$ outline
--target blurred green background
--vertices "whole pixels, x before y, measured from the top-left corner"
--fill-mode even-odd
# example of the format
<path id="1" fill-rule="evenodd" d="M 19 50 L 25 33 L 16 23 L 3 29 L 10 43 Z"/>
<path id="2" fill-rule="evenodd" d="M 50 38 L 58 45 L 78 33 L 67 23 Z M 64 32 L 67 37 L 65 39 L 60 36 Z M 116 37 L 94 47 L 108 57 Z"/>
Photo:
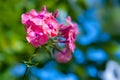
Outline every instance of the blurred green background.
<path id="1" fill-rule="evenodd" d="M 34 47 L 27 43 L 25 37 L 26 35 L 24 27 L 21 22 L 21 14 L 25 13 L 31 10 L 31 9 L 35 9 L 36 11 L 40 11 L 44 4 L 47 8 L 48 13 L 49 12 L 54 12 L 57 8 L 59 11 L 59 15 L 57 19 L 59 23 L 60 23 L 64 22 L 67 16 L 71 16 L 74 22 L 78 24 L 78 26 L 80 33 L 77 37 L 75 54 L 74 52 L 73 57 L 73 58 L 69 63 L 63 64 L 58 63 L 54 60 L 48 55 L 44 54 L 40 51 L 39 50 L 40 54 L 37 58 L 40 64 L 36 67 L 31 68 L 31 69 L 28 74 L 28 80 L 120 80 L 120 64 L 119 66 L 120 60 L 120 1 L 118 0 L 0 0 L 0 80 L 22 80 L 21 76 L 22 77 L 26 68 L 22 61 L 26 61 L 31 56 L 34 51 Z M 110 65 L 111 67 L 108 66 Z"/>

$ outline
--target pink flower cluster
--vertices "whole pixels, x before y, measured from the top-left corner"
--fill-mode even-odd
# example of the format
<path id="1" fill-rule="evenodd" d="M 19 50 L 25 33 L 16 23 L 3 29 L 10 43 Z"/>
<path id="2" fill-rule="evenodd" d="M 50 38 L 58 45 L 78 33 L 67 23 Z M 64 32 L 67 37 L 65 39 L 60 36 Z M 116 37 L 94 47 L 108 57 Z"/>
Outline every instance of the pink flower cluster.
<path id="1" fill-rule="evenodd" d="M 63 43 L 65 44 L 65 48 L 57 53 L 55 56 L 56 61 L 63 63 L 70 61 L 72 57 L 72 54 L 70 53 L 74 52 L 75 46 L 74 42 L 75 42 L 76 35 L 78 34 L 77 25 L 71 22 L 71 18 L 69 16 L 66 20 L 66 21 L 68 24 L 69 25 L 59 24 L 56 19 L 56 18 L 58 14 L 58 11 L 55 11 L 54 15 L 51 15 L 53 14 L 46 11 L 46 6 L 44 6 L 40 12 L 36 12 L 33 8 L 29 13 L 22 14 L 22 24 L 26 25 L 25 26 L 26 32 L 27 33 L 26 38 L 29 43 L 35 47 L 37 47 L 41 46 L 45 44 L 47 44 L 47 42 L 48 42 L 50 38 L 57 39 L 57 37 L 59 37 L 64 38 L 64 42 L 63 40 L 57 40 L 57 43 L 55 44 L 59 43 Z"/>

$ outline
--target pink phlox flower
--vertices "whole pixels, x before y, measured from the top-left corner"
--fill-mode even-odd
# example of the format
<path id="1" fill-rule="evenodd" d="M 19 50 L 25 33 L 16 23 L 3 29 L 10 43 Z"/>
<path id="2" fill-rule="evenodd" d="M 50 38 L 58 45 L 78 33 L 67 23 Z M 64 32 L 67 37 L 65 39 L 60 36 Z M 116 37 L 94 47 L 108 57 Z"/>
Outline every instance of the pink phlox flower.
<path id="1" fill-rule="evenodd" d="M 70 26 L 74 29 L 75 33 L 76 36 L 79 32 L 77 26 L 77 24 L 76 24 L 71 21 L 71 17 L 69 15 L 68 18 L 66 20 L 69 26 Z"/>
<path id="2" fill-rule="evenodd" d="M 56 57 L 56 61 L 61 63 L 65 63 L 71 60 L 72 56 L 70 50 L 66 48 L 65 48 L 61 51 L 63 52 L 59 52 L 57 53 L 55 59 Z"/>
<path id="3" fill-rule="evenodd" d="M 36 12 L 33 8 L 29 13 L 22 14 L 22 22 L 25 26 L 25 27 L 27 34 L 26 39 L 27 37 L 28 42 L 29 42 L 34 46 L 36 47 L 44 44 L 48 41 L 48 37 L 50 36 L 51 37 L 56 37 L 58 35 L 58 31 L 59 25 L 55 18 L 56 16 L 57 18 L 58 12 L 58 11 L 55 12 L 53 17 L 52 13 L 47 12 L 46 10 L 46 6 L 44 6 L 40 12 Z"/>
<path id="4" fill-rule="evenodd" d="M 59 27 L 59 25 L 55 18 L 56 16 L 57 18 L 58 12 L 58 11 L 55 12 L 53 17 L 52 13 L 47 12 L 46 10 L 46 6 L 45 6 L 41 9 L 43 10 L 37 13 L 33 8 L 29 13 L 23 14 L 22 15 L 22 23 L 25 25 L 27 25 L 27 21 L 31 21 L 37 25 L 41 26 L 43 28 L 44 32 L 45 33 L 50 35 L 50 37 L 54 37 L 57 36 Z"/>
<path id="5" fill-rule="evenodd" d="M 58 16 L 58 11 L 55 11 L 54 16 L 52 15 L 53 14 L 46 11 L 46 6 L 44 6 L 42 10 L 43 11 L 41 11 L 37 14 L 44 16 L 43 19 L 46 25 L 47 23 L 47 26 L 43 27 L 44 31 L 45 31 L 52 37 L 53 37 L 57 36 L 59 27 L 59 25 L 55 18 Z"/>
<path id="6" fill-rule="evenodd" d="M 67 40 L 65 41 L 69 41 L 66 43 L 67 48 L 68 46 L 72 52 L 74 52 L 75 46 L 75 42 L 74 44 L 76 37 L 77 33 L 78 35 L 77 25 L 71 22 L 71 18 L 69 16 L 66 21 L 67 21 L 68 25 L 66 26 L 62 24 L 60 27 L 61 35 Z"/>
<path id="7" fill-rule="evenodd" d="M 48 36 L 45 34 L 44 33 L 42 28 L 40 27 L 39 27 L 33 23 L 31 22 L 30 28 L 29 26 L 26 30 L 27 32 L 26 38 L 30 44 L 31 44 L 35 47 L 41 46 L 42 45 L 46 43 L 47 43 L 48 39 Z"/>
<path id="8" fill-rule="evenodd" d="M 71 21 L 71 17 L 69 17 L 66 19 L 67 25 L 61 24 L 61 25 L 57 22 L 56 18 L 58 15 L 58 10 L 55 11 L 54 14 L 53 14 L 49 12 L 47 12 L 46 7 L 47 6 L 44 6 L 41 11 L 37 12 L 33 9 L 29 12 L 24 14 L 22 14 L 21 18 L 22 16 L 22 24 L 26 25 L 25 26 L 26 32 L 26 38 L 29 43 L 35 47 L 38 47 L 43 45 L 47 43 L 48 44 L 50 43 L 51 45 L 57 47 L 55 46 L 57 43 L 61 43 L 65 44 L 61 47 L 66 47 L 61 51 L 57 48 L 55 49 L 59 51 L 55 56 L 56 61 L 60 62 L 61 63 L 65 63 L 71 60 L 72 56 L 73 51 L 74 53 L 75 46 L 75 42 L 76 36 L 79 32 L 78 31 L 77 24 L 76 24 Z M 49 38 L 50 40 L 48 43 Z"/>

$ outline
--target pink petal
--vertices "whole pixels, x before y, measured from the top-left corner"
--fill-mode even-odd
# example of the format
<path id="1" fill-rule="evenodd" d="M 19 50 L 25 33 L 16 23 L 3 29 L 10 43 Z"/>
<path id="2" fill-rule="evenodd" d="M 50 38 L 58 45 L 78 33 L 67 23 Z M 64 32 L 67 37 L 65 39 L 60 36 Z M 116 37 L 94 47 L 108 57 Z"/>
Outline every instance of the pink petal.
<path id="1" fill-rule="evenodd" d="M 65 63 L 71 60 L 72 56 L 70 50 L 69 52 L 66 48 L 61 51 L 64 53 L 58 52 L 56 55 L 56 61 L 61 63 Z"/>
<path id="2" fill-rule="evenodd" d="M 33 16 L 37 16 L 39 14 L 33 9 L 28 13 Z"/>
<path id="3" fill-rule="evenodd" d="M 22 24 L 25 24 L 29 19 L 29 15 L 27 14 L 22 14 L 21 19 L 22 17 Z"/>

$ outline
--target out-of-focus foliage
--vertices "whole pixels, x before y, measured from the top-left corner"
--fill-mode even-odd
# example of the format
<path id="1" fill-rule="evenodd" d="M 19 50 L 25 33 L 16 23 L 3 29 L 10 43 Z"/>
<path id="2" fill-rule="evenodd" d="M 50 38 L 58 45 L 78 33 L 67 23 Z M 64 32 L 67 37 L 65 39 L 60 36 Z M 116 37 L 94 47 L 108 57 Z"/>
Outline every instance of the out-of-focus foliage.
<path id="1" fill-rule="evenodd" d="M 58 63 L 53 60 L 52 59 L 50 55 L 46 53 L 46 50 L 39 50 L 38 53 L 40 55 L 35 55 L 34 63 L 35 62 L 39 62 L 39 64 L 35 67 L 31 67 L 28 73 L 28 80 L 119 80 L 120 78 L 120 64 L 119 66 L 120 60 L 120 1 L 118 0 L 0 0 L 0 80 L 22 80 L 22 75 L 23 77 L 26 67 L 26 65 L 22 62 L 28 60 L 28 58 L 32 55 L 34 51 L 34 47 L 27 43 L 25 37 L 26 33 L 25 32 L 24 27 L 21 23 L 21 14 L 29 11 L 34 8 L 35 10 L 40 11 L 44 4 L 45 5 L 47 6 L 48 11 L 53 12 L 57 9 L 59 10 L 59 15 L 57 19 L 60 23 L 65 22 L 65 18 L 70 15 L 74 21 L 78 24 L 78 26 L 80 33 L 77 37 L 76 45 L 76 49 L 74 53 L 73 54 L 73 58 L 69 63 L 63 64 Z"/>

